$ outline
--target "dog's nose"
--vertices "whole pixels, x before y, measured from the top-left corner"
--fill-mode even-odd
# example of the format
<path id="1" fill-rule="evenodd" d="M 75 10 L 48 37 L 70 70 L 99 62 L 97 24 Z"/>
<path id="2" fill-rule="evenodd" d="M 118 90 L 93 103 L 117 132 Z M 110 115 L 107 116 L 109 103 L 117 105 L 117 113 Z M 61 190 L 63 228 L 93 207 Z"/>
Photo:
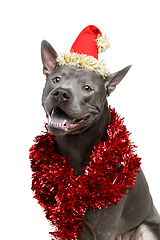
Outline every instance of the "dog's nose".
<path id="1" fill-rule="evenodd" d="M 54 97 L 59 103 L 64 102 L 69 100 L 71 96 L 71 92 L 69 90 L 61 88 L 58 88 L 54 90 L 53 93 Z"/>

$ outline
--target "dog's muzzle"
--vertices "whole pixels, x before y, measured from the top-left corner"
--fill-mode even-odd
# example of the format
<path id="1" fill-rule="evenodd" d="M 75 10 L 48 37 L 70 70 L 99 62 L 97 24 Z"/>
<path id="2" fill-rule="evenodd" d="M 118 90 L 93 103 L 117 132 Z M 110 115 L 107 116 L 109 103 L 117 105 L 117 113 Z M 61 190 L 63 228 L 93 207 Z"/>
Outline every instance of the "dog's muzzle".
<path id="1" fill-rule="evenodd" d="M 78 119 L 70 117 L 66 112 L 65 110 L 65 106 L 71 101 L 72 94 L 68 89 L 58 88 L 53 91 L 52 96 L 54 100 L 55 104 L 56 108 L 55 106 L 50 112 L 47 112 L 47 115 L 49 128 L 54 128 L 59 129 L 64 131 L 68 131 L 69 129 L 73 129 L 78 127 L 86 123 L 90 118 L 91 114 L 88 114 L 83 117 Z"/>

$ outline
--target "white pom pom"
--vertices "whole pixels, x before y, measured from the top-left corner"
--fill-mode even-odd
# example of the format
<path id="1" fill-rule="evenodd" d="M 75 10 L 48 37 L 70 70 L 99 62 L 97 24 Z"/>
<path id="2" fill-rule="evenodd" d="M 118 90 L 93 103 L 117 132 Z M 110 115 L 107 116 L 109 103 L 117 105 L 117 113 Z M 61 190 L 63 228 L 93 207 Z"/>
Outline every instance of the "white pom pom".
<path id="1" fill-rule="evenodd" d="M 96 42 L 97 40 L 98 52 L 100 53 L 105 52 L 110 46 L 108 39 L 106 36 L 100 36 L 98 33 L 97 38 Z"/>

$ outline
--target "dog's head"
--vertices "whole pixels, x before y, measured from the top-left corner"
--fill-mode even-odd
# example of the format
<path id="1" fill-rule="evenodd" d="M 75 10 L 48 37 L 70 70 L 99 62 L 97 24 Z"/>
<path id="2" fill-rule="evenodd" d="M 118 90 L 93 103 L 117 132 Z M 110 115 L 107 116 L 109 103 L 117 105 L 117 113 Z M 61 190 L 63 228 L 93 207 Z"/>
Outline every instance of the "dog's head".
<path id="1" fill-rule="evenodd" d="M 120 71 L 115 73 L 104 79 L 97 73 L 90 70 L 84 68 L 82 69 L 72 66 L 66 65 L 62 66 L 58 66 L 56 62 L 57 53 L 47 41 L 43 41 L 41 46 L 41 50 L 43 66 L 43 72 L 46 76 L 46 83 L 43 92 L 42 100 L 42 104 L 46 113 L 48 120 L 48 128 L 51 134 L 55 135 L 76 134 L 80 133 L 84 131 L 96 123 L 101 118 L 102 114 L 106 114 L 104 109 L 108 109 L 107 98 L 110 94 L 116 87 L 117 84 L 121 81 L 128 71 L 131 66 L 129 66 Z"/>

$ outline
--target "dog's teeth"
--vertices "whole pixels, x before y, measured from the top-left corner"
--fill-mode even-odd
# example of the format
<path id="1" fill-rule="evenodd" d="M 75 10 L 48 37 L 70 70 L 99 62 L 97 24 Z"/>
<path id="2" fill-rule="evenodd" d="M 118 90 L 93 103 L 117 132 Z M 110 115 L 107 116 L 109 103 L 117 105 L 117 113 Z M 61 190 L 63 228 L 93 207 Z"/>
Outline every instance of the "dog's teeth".
<path id="1" fill-rule="evenodd" d="M 55 113 L 56 109 L 53 109 L 51 115 L 51 116 Z"/>
<path id="2" fill-rule="evenodd" d="M 72 124 L 77 120 L 73 118 L 72 117 L 71 124 Z"/>
<path id="3" fill-rule="evenodd" d="M 62 124 L 60 125 L 64 126 L 66 124 L 67 120 L 64 120 Z"/>
<path id="4" fill-rule="evenodd" d="M 48 120 L 50 124 L 52 124 L 56 126 L 60 126 L 58 127 L 62 126 L 61 127 L 65 126 L 65 125 L 67 121 L 68 120 L 65 120 L 61 123 L 56 123 L 52 121 L 50 116 L 49 115 L 49 120 Z"/>
<path id="5" fill-rule="evenodd" d="M 52 116 L 48 115 L 48 123 L 52 122 L 51 121 L 51 117 Z"/>

